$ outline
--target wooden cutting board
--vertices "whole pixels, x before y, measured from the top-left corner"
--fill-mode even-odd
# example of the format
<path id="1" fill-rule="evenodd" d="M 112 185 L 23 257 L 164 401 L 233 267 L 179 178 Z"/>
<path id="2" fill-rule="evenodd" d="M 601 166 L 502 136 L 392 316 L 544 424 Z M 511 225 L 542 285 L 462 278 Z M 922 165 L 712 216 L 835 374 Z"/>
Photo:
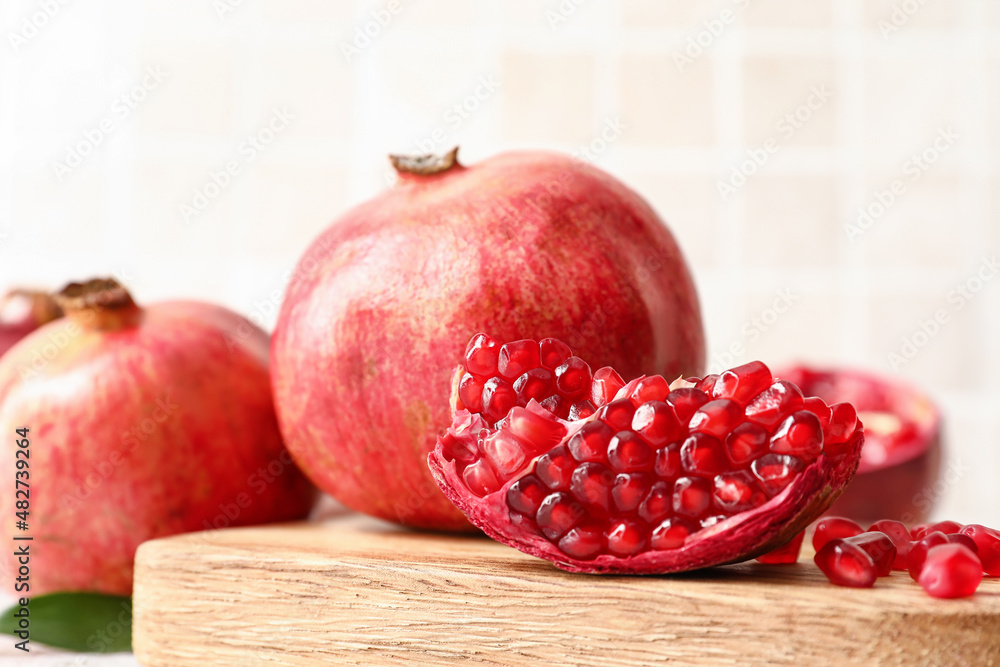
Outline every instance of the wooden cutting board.
<path id="1" fill-rule="evenodd" d="M 794 566 L 770 566 L 748 563 L 679 576 L 643 577 L 572 575 L 488 539 L 410 532 L 371 519 L 348 515 L 321 523 L 224 530 L 173 537 L 143 544 L 137 555 L 134 600 L 134 650 L 140 663 L 149 667 L 358 664 L 363 665 L 589 665 L 605 667 L 658 664 L 671 659 L 694 664 L 783 664 L 846 663 L 983 665 L 1000 664 L 1000 579 L 985 580 L 974 598 L 953 601 L 932 599 L 903 572 L 878 581 L 875 589 L 846 589 L 829 584 L 811 561 L 811 550 Z"/>

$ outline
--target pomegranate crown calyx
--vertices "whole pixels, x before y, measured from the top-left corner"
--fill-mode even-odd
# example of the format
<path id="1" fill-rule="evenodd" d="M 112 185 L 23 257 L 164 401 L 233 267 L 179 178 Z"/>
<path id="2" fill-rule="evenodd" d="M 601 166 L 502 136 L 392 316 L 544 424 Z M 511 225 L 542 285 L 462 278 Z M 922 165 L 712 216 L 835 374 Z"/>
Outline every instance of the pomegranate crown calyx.
<path id="1" fill-rule="evenodd" d="M 128 291 L 113 278 L 95 278 L 82 283 L 74 282 L 68 284 L 53 297 L 67 315 L 84 323 L 99 329 L 118 329 L 134 323 L 139 310 Z"/>
<path id="2" fill-rule="evenodd" d="M 389 159 L 397 174 L 401 176 L 413 175 L 418 176 L 434 176 L 460 166 L 457 159 L 458 148 L 457 146 L 446 154 L 440 155 L 431 154 L 415 155 L 389 155 Z"/>

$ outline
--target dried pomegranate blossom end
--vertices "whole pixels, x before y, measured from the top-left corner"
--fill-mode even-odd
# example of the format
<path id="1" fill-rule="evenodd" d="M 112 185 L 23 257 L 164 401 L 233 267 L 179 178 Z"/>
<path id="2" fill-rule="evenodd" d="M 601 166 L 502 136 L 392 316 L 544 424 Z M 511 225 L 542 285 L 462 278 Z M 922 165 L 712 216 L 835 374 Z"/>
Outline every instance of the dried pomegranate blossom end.
<path id="1" fill-rule="evenodd" d="M 836 497 L 819 475 L 839 470 L 838 491 L 852 474 L 860 449 L 860 427 L 851 413 L 851 432 L 835 417 L 839 412 L 810 399 L 808 406 L 796 386 L 773 378 L 766 366 L 755 361 L 710 379 L 669 382 L 657 375 L 625 382 L 610 368 L 591 374 L 588 364 L 552 342 L 517 341 L 501 345 L 481 334 L 470 343 L 463 377 L 472 377 L 457 388 L 463 411 L 429 460 L 436 478 L 451 499 L 491 536 L 569 569 L 628 572 L 677 571 L 751 557 L 792 539 L 784 562 L 795 562 L 803 528 Z M 759 543 L 723 545 L 719 561 L 696 560 L 689 568 L 670 560 L 669 552 L 683 553 L 705 540 L 724 542 L 725 531 L 770 505 L 779 510 L 782 502 L 800 502 L 799 514 L 789 513 L 785 533 L 765 523 L 766 537 L 740 538 L 744 541 L 759 539 Z M 788 488 L 806 476 L 817 481 L 813 491 Z M 808 494 L 823 493 L 818 502 L 810 503 Z M 838 469 L 850 449 L 853 459 Z"/>

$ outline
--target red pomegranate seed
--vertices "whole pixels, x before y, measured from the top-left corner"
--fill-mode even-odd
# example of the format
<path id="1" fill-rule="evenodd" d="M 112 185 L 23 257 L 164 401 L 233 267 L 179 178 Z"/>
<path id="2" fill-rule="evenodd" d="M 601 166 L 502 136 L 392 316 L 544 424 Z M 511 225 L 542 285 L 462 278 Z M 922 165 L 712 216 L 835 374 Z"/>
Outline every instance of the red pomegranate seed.
<path id="1" fill-rule="evenodd" d="M 615 478 L 612 488 L 612 499 L 615 510 L 626 513 L 636 510 L 649 493 L 652 477 L 646 473 L 636 472 L 618 474 Z"/>
<path id="2" fill-rule="evenodd" d="M 865 588 L 873 586 L 877 577 L 876 566 L 866 551 L 857 545 L 847 543 L 841 539 L 835 539 L 826 543 L 815 555 L 814 562 L 833 584 L 841 586 Z"/>
<path id="3" fill-rule="evenodd" d="M 622 398 L 611 402 L 598 409 L 597 414 L 598 419 L 604 422 L 617 432 L 630 429 L 636 409 L 633 403 L 628 398 Z"/>
<path id="4" fill-rule="evenodd" d="M 801 531 L 789 542 L 783 546 L 760 556 L 756 560 L 761 563 L 766 564 L 790 564 L 797 563 L 800 553 L 805 531 Z"/>
<path id="5" fill-rule="evenodd" d="M 912 527 L 911 532 L 914 541 L 920 540 L 930 532 L 929 527 L 934 524 L 928 523 L 924 523 L 922 524 L 917 524 Z"/>
<path id="6" fill-rule="evenodd" d="M 615 432 L 607 425 L 599 421 L 587 422 L 568 442 L 567 445 L 570 453 L 577 462 L 606 462 L 608 447 Z"/>
<path id="7" fill-rule="evenodd" d="M 538 368 L 540 364 L 539 344 L 535 340 L 524 339 L 507 343 L 502 346 L 499 353 L 497 363 L 497 369 L 501 376 L 511 382 L 529 370 Z"/>
<path id="8" fill-rule="evenodd" d="M 977 524 L 970 524 L 962 528 L 961 534 L 970 537 L 975 543 L 985 573 L 990 576 L 1000 576 L 1000 532 Z"/>
<path id="9" fill-rule="evenodd" d="M 482 454 L 497 474 L 499 481 L 503 483 L 522 470 L 528 458 L 521 441 L 513 434 L 505 429 L 493 433 L 483 441 L 481 448 Z"/>
<path id="10" fill-rule="evenodd" d="M 562 551 L 571 557 L 580 560 L 591 560 L 605 550 L 605 541 L 602 528 L 595 524 L 573 527 L 559 540 L 558 545 Z"/>
<path id="11" fill-rule="evenodd" d="M 648 471 L 653 468 L 655 454 L 653 450 L 642 438 L 631 431 L 624 431 L 616 434 L 612 439 L 608 447 L 607 454 L 608 461 L 612 469 L 616 472 L 631 472 Z"/>
<path id="12" fill-rule="evenodd" d="M 480 459 L 467 466 L 463 472 L 463 479 L 470 491 L 481 497 L 499 490 L 501 485 L 494 472 L 485 459 Z"/>
<path id="13" fill-rule="evenodd" d="M 672 493 L 673 483 L 658 481 L 652 485 L 648 494 L 640 504 L 637 513 L 640 518 L 650 524 L 654 525 L 669 515 L 672 510 Z"/>
<path id="14" fill-rule="evenodd" d="M 714 479 L 714 487 L 713 502 L 715 507 L 728 515 L 748 510 L 760 506 L 768 499 L 759 487 L 757 481 L 748 471 L 740 470 L 719 474 Z"/>
<path id="15" fill-rule="evenodd" d="M 610 492 L 614 479 L 614 474 L 600 463 L 583 463 L 574 470 L 570 484 L 570 490 L 574 497 L 585 505 L 590 514 L 601 516 L 605 515 L 610 507 Z"/>
<path id="16" fill-rule="evenodd" d="M 920 572 L 925 560 L 928 551 L 932 547 L 948 543 L 947 535 L 939 532 L 933 532 L 925 535 L 921 538 L 911 543 L 907 555 L 907 565 L 910 577 L 915 581 L 919 579 Z"/>
<path id="17" fill-rule="evenodd" d="M 654 471 L 659 478 L 673 480 L 681 473 L 680 447 L 677 443 L 673 443 L 656 451 Z"/>
<path id="18" fill-rule="evenodd" d="M 949 543 L 930 548 L 927 552 L 918 580 L 920 584 L 929 595 L 939 598 L 959 598 L 973 595 L 981 582 L 983 575 L 983 567 L 979 557 L 963 544 Z"/>
<path id="19" fill-rule="evenodd" d="M 812 540 L 813 547 L 817 552 L 821 549 L 829 542 L 835 539 L 842 539 L 859 535 L 864 532 L 863 528 L 852 520 L 842 517 L 824 517 L 815 524 Z"/>
<path id="20" fill-rule="evenodd" d="M 507 504 L 511 509 L 533 518 L 536 514 L 542 502 L 550 492 L 534 475 L 528 475 L 512 483 L 507 492 Z"/>
<path id="21" fill-rule="evenodd" d="M 961 544 L 967 547 L 969 550 L 978 555 L 978 547 L 974 540 L 970 536 L 957 533 L 946 536 L 949 543 Z"/>
<path id="22" fill-rule="evenodd" d="M 831 406 L 831 418 L 828 426 L 824 431 L 824 440 L 827 445 L 834 444 L 845 443 L 857 427 L 857 412 L 853 405 L 849 403 L 839 403 Z"/>
<path id="23" fill-rule="evenodd" d="M 589 365 L 578 357 L 572 356 L 555 369 L 556 387 L 560 394 L 567 398 L 576 398 L 590 394 L 592 377 Z"/>
<path id="24" fill-rule="evenodd" d="M 663 521 L 652 532 L 650 543 L 651 548 L 655 550 L 662 550 L 675 549 L 683 547 L 687 537 L 698 529 L 690 522 L 682 518 L 674 517 Z"/>
<path id="25" fill-rule="evenodd" d="M 476 460 L 479 456 L 478 446 L 473 446 L 457 438 L 452 433 L 446 433 L 441 439 L 441 443 L 447 460 L 452 461 L 456 461 L 462 464 L 468 464 Z"/>
<path id="26" fill-rule="evenodd" d="M 588 399 L 574 404 L 570 407 L 568 417 L 569 421 L 573 421 L 586 418 L 592 415 L 596 412 L 596 408 Z"/>
<path id="27" fill-rule="evenodd" d="M 964 526 L 954 521 L 942 521 L 940 522 L 929 525 L 924 533 L 925 535 L 935 531 L 944 533 L 946 535 L 959 534 Z"/>
<path id="28" fill-rule="evenodd" d="M 540 402 L 552 395 L 555 390 L 554 376 L 551 371 L 543 368 L 533 368 L 520 375 L 513 384 L 519 405 L 524 406 L 532 399 Z"/>
<path id="29" fill-rule="evenodd" d="M 560 423 L 521 407 L 513 407 L 508 415 L 507 421 L 509 432 L 520 439 L 525 453 L 532 458 L 555 447 L 566 435 L 566 428 Z"/>
<path id="30" fill-rule="evenodd" d="M 565 447 L 560 445 L 545 454 L 538 459 L 535 466 L 535 475 L 551 490 L 568 490 L 572 474 L 577 464 Z"/>
<path id="31" fill-rule="evenodd" d="M 607 539 L 608 549 L 612 554 L 623 557 L 631 556 L 645 549 L 647 543 L 648 533 L 643 523 L 628 518 L 612 522 L 607 533 Z"/>
<path id="32" fill-rule="evenodd" d="M 459 387 L 459 398 L 466 410 L 474 413 L 482 411 L 482 402 L 483 382 L 471 374 L 466 372 L 461 379 Z"/>
<path id="33" fill-rule="evenodd" d="M 711 393 L 714 398 L 729 398 L 744 407 L 753 398 L 769 387 L 773 380 L 770 370 L 762 362 L 754 361 L 723 372 L 715 383 Z"/>
<path id="34" fill-rule="evenodd" d="M 661 376 L 657 375 L 647 376 L 638 381 L 629 394 L 629 397 L 633 402 L 637 406 L 650 401 L 664 401 L 670 391 L 668 382 Z"/>
<path id="35" fill-rule="evenodd" d="M 591 393 L 591 401 L 595 406 L 600 407 L 614 400 L 617 392 L 626 384 L 620 375 L 611 367 L 604 367 L 599 369 L 594 373 L 593 377 Z"/>
<path id="36" fill-rule="evenodd" d="M 715 385 L 719 378 L 719 374 L 710 374 L 699 380 L 696 378 L 692 379 L 695 383 L 694 388 L 703 392 L 711 398 Z"/>
<path id="37" fill-rule="evenodd" d="M 907 552 L 908 545 L 912 541 L 912 537 L 904 524 L 898 521 L 890 520 L 881 520 L 871 525 L 868 531 L 878 531 L 888 536 L 892 541 L 896 549 L 896 554 L 893 564 L 892 569 L 897 570 L 906 570 Z"/>
<path id="38" fill-rule="evenodd" d="M 759 424 L 769 430 L 773 429 L 789 415 L 803 408 L 804 400 L 801 391 L 794 385 L 786 381 L 780 380 L 773 384 L 749 403 L 745 411 L 746 420 Z"/>
<path id="39" fill-rule="evenodd" d="M 830 424 L 832 417 L 832 410 L 822 399 L 815 397 L 808 397 L 804 399 L 804 409 L 816 415 L 820 422 L 824 433 L 825 434 Z"/>
<path id="40" fill-rule="evenodd" d="M 673 497 L 673 513 L 692 518 L 702 517 L 709 508 L 712 495 L 712 490 L 709 480 L 696 477 L 680 477 L 675 483 Z"/>
<path id="41" fill-rule="evenodd" d="M 570 403 L 558 394 L 554 394 L 539 402 L 541 406 L 554 415 L 562 419 L 567 419 L 570 407 Z"/>
<path id="42" fill-rule="evenodd" d="M 540 362 L 542 366 L 550 370 L 554 370 L 571 356 L 571 350 L 566 344 L 559 340 L 554 338 L 545 338 L 539 341 L 540 355 Z"/>
<path id="43" fill-rule="evenodd" d="M 558 539 L 582 520 L 586 513 L 582 505 L 568 494 L 563 492 L 549 494 L 542 502 L 536 516 L 536 523 L 545 536 L 552 540 Z"/>
<path id="44" fill-rule="evenodd" d="M 668 395 L 666 401 L 673 409 L 680 423 L 687 424 L 694 412 L 699 408 L 710 400 L 709 395 L 695 388 L 682 388 L 671 391 Z"/>
<path id="45" fill-rule="evenodd" d="M 822 451 L 823 438 L 822 427 L 818 418 L 812 413 L 804 410 L 800 410 L 793 413 L 783 421 L 772 437 L 770 443 L 770 451 L 779 454 L 786 454 L 795 456 L 807 462 L 815 460 Z"/>
<path id="46" fill-rule="evenodd" d="M 631 428 L 638 433 L 648 442 L 655 447 L 667 443 L 677 441 L 686 431 L 679 421 L 672 407 L 667 403 L 660 401 L 652 401 L 639 406 L 635 411 L 631 424 Z"/>
<path id="47" fill-rule="evenodd" d="M 730 433 L 725 442 L 726 452 L 731 462 L 738 466 L 742 466 L 754 459 L 758 458 L 768 450 L 769 438 L 767 431 L 760 426 L 749 422 L 744 422 L 738 426 Z"/>
<path id="48" fill-rule="evenodd" d="M 707 434 L 719 439 L 723 439 L 739 424 L 743 421 L 743 409 L 734 401 L 727 399 L 717 399 L 702 405 L 692 416 L 688 425 L 690 430 Z"/>
<path id="49" fill-rule="evenodd" d="M 769 496 L 776 495 L 786 488 L 791 482 L 804 468 L 804 463 L 799 459 L 789 455 L 768 454 L 752 462 L 751 470 Z"/>
<path id="50" fill-rule="evenodd" d="M 701 433 L 694 433 L 686 439 L 680 449 L 680 457 L 682 469 L 689 474 L 711 477 L 725 470 L 729 465 L 721 442 L 712 436 Z"/>
<path id="51" fill-rule="evenodd" d="M 493 338 L 481 333 L 474 336 L 470 341 L 466 349 L 465 358 L 465 367 L 468 372 L 481 376 L 490 376 L 497 372 L 497 365 L 500 345 Z"/>
<path id="52" fill-rule="evenodd" d="M 504 380 L 498 377 L 491 377 L 485 384 L 482 395 L 482 414 L 487 421 L 492 424 L 504 418 L 511 409 L 517 405 L 517 396 L 512 386 Z"/>
<path id="53" fill-rule="evenodd" d="M 843 543 L 855 545 L 863 549 L 872 559 L 878 576 L 887 576 L 891 573 L 896 555 L 896 548 L 891 539 L 883 533 L 876 531 L 868 531 L 855 536 L 844 538 Z"/>

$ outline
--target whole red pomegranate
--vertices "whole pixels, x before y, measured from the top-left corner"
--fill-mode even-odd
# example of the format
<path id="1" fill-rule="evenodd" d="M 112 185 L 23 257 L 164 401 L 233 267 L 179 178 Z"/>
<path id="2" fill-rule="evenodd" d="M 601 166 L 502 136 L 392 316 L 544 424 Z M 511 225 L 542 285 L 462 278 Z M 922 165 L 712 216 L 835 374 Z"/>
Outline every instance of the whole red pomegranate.
<path id="1" fill-rule="evenodd" d="M 0 360 L 0 473 L 12 488 L 0 496 L 4 541 L 10 545 L 14 536 L 30 536 L 30 594 L 62 590 L 87 590 L 129 595 L 135 549 L 145 540 L 183 532 L 306 517 L 315 499 L 315 489 L 295 467 L 280 438 L 269 387 L 267 335 L 225 308 L 194 302 L 166 302 L 139 309 L 125 290 L 113 280 L 94 280 L 84 284 L 69 284 L 57 297 L 68 316 L 34 331 Z M 26 509 L 23 528 L 15 525 L 15 512 Z M 15 473 L 24 492 L 14 498 Z"/>
<path id="2" fill-rule="evenodd" d="M 46 323 L 61 316 L 62 312 L 52 297 L 47 293 L 33 290 L 13 289 L 0 298 L 0 355 L 2 355 L 19 340 Z"/>
<path id="3" fill-rule="evenodd" d="M 641 197 L 607 174 L 581 161 L 550 153 L 528 152 L 502 154 L 471 167 L 459 165 L 454 151 L 444 157 L 393 158 L 398 185 L 342 215 L 307 251 L 292 277 L 272 342 L 272 379 L 282 432 L 296 461 L 315 483 L 350 507 L 384 519 L 432 529 L 464 530 L 470 527 L 459 511 L 439 492 L 426 466 L 426 457 L 450 423 L 449 400 L 453 367 L 473 333 L 484 330 L 504 339 L 560 337 L 597 365 L 613 365 L 625 374 L 660 373 L 667 377 L 700 373 L 704 355 L 702 322 L 695 289 L 680 250 L 668 229 Z"/>
<path id="4" fill-rule="evenodd" d="M 816 396 L 828 402 L 849 402 L 857 408 L 859 419 L 864 423 L 866 436 L 857 475 L 831 510 L 832 514 L 837 514 L 868 522 L 883 518 L 913 523 L 925 520 L 930 513 L 940 492 L 935 486 L 939 473 L 941 454 L 941 414 L 928 396 L 901 382 L 858 371 L 794 367 L 778 373 L 779 377 L 797 384 L 806 395 Z"/>

